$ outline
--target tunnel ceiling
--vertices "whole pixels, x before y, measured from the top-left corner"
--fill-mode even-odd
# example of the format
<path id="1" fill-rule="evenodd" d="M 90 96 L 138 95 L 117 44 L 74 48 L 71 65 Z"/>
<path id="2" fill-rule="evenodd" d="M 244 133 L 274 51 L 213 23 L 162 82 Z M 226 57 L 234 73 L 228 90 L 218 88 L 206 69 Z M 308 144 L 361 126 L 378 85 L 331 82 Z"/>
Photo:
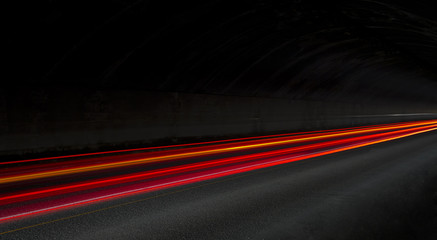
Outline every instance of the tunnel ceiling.
<path id="1" fill-rule="evenodd" d="M 250 96 L 275 97 L 305 100 L 358 100 L 393 99 L 398 100 L 436 102 L 437 88 L 436 74 L 437 64 L 437 21 L 432 1 L 411 1 L 407 3 L 386 0 L 366 1 L 351 0 L 347 1 L 269 1 L 265 0 L 241 1 L 204 0 L 200 1 L 132 1 L 114 0 L 99 4 L 88 1 L 50 1 L 34 3 L 17 12 L 11 20 L 15 23 L 7 37 L 14 73 L 9 85 L 24 87 L 55 87 L 62 86 L 86 88 L 165 91 Z"/>

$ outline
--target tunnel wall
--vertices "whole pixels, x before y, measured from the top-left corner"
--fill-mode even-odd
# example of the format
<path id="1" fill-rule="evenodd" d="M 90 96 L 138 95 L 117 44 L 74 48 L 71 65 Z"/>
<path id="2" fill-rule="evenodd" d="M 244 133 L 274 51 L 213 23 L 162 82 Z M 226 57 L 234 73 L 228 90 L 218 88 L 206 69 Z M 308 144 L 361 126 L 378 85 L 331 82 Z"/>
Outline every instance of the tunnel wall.
<path id="1" fill-rule="evenodd" d="M 189 142 L 234 137 L 333 128 L 432 118 L 436 116 L 429 113 L 437 113 L 437 109 L 420 104 L 398 102 L 386 103 L 362 103 L 294 100 L 278 98 L 263 98 L 184 93 L 114 90 L 66 89 L 16 89 L 4 91 L 0 100 L 1 113 L 0 120 L 0 155 L 16 155 L 39 154 L 70 151 L 94 151 L 109 148 L 121 148 L 135 146 L 145 146 L 183 142 Z"/>

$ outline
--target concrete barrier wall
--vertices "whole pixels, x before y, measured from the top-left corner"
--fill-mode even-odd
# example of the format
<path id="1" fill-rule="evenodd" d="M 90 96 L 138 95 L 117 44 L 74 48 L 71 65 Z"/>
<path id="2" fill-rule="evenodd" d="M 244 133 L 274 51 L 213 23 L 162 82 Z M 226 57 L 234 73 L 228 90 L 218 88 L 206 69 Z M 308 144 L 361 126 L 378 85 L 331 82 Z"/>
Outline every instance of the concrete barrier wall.
<path id="1" fill-rule="evenodd" d="M 93 151 L 101 149 L 151 145 L 242 136 L 259 135 L 273 133 L 334 128 L 401 121 L 436 118 L 437 109 L 421 104 L 409 104 L 397 102 L 387 103 L 376 102 L 367 104 L 361 103 L 306 101 L 296 101 L 288 99 L 246 97 L 215 95 L 136 91 L 113 91 L 74 89 L 22 89 L 4 90 L 0 99 L 0 155 L 42 154 L 46 152 L 69 151 Z"/>

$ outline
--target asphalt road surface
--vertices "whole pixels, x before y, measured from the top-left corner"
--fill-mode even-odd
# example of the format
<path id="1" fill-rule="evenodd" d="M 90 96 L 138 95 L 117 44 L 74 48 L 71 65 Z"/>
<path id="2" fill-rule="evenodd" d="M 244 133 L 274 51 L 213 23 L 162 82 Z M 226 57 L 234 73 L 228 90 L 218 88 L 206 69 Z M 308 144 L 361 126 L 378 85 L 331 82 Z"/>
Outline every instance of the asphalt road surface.
<path id="1" fill-rule="evenodd" d="M 437 239 L 437 131 L 427 133 L 347 151 L 206 181 L 117 199 L 39 215 L 7 222 L 0 225 L 0 239 Z"/>

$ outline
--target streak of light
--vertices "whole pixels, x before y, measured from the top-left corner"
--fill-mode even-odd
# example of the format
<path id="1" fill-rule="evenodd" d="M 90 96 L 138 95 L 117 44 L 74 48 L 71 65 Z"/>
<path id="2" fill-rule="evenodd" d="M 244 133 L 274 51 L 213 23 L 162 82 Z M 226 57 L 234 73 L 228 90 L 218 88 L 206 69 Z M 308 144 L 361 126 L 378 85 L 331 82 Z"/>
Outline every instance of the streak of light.
<path id="1" fill-rule="evenodd" d="M 110 184 L 118 184 L 133 181 L 143 180 L 147 178 L 163 176 L 167 175 L 213 167 L 228 164 L 239 162 L 255 160 L 260 158 L 264 158 L 293 153 L 318 149 L 347 143 L 351 143 L 364 140 L 384 137 L 398 134 L 402 134 L 427 129 L 432 127 L 426 126 L 421 128 L 399 130 L 394 132 L 382 133 L 357 137 L 312 144 L 301 146 L 277 150 L 258 153 L 207 161 L 179 166 L 155 170 L 142 173 L 129 174 L 125 175 L 98 180 L 87 181 L 79 183 L 70 184 L 53 188 L 39 189 L 31 192 L 27 191 L 23 193 L 17 193 L 10 195 L 0 196 L 0 204 L 10 203 L 17 199 L 21 201 L 50 196 L 59 193 L 66 193 L 85 190 L 97 187 L 107 186 Z"/>
<path id="2" fill-rule="evenodd" d="M 258 157 L 254 157 L 256 161 L 240 161 L 245 158 L 243 155 L 239 162 L 235 157 L 233 160 L 237 161 L 238 165 L 228 165 L 210 169 L 208 164 L 222 164 L 223 159 L 202 163 L 197 163 L 197 167 L 207 167 L 204 171 L 196 172 L 190 172 L 186 174 L 173 176 L 166 178 L 144 183 L 136 183 L 131 186 L 120 186 L 113 189 L 99 191 L 87 194 L 82 194 L 70 199 L 64 199 L 64 203 L 54 202 L 43 207 L 37 206 L 31 206 L 27 208 L 21 208 L 15 209 L 15 213 L 0 216 L 0 221 L 4 221 L 35 214 L 42 213 L 64 208 L 86 204 L 119 197 L 187 184 L 211 179 L 273 166 L 320 156 L 385 142 L 410 136 L 432 131 L 437 130 L 437 124 L 431 125 L 423 126 L 386 133 L 382 133 L 339 140 L 334 140 L 322 143 L 318 143 L 306 146 L 300 146 L 293 149 L 284 149 L 273 152 L 259 153 Z M 182 173 L 186 171 L 195 169 L 195 164 L 187 166 L 179 166 Z M 230 162 L 232 158 L 228 158 L 226 164 Z M 251 157 L 246 156 L 246 160 Z M 326 149 L 328 146 L 333 148 Z M 170 169 L 162 169 L 165 171 Z"/>
<path id="3" fill-rule="evenodd" d="M 312 140 L 319 140 L 336 137 L 342 137 L 359 133 L 361 134 L 374 132 L 384 130 L 391 130 L 408 127 L 414 127 L 424 125 L 422 121 L 421 123 L 414 123 L 397 126 L 392 126 L 369 129 L 360 130 L 336 133 L 332 134 L 327 134 L 319 136 L 313 136 L 293 139 L 272 141 L 268 142 L 259 143 L 228 147 L 212 149 L 200 151 L 186 152 L 161 156 L 151 157 L 118 162 L 99 164 L 88 166 L 49 171 L 26 174 L 21 175 L 4 177 L 0 178 L 0 184 L 43 178 L 79 173 L 101 170 L 120 167 L 129 166 L 147 163 L 179 159 L 184 158 L 201 156 L 240 150 L 246 150 L 256 148 L 301 142 Z M 425 124 L 428 125 L 436 124 L 437 121 L 430 121 Z"/>

